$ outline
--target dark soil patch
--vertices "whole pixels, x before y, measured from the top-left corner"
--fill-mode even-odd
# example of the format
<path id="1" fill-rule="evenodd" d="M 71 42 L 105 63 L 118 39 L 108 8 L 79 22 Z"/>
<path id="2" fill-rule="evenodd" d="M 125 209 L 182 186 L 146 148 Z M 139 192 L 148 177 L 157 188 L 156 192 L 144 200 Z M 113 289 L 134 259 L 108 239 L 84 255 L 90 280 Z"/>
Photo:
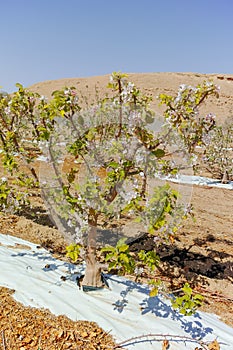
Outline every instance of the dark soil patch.
<path id="1" fill-rule="evenodd" d="M 167 263 L 172 267 L 176 267 L 181 269 L 186 272 L 193 273 L 210 278 L 218 279 L 222 279 L 226 277 L 226 271 L 233 269 L 233 263 L 219 261 L 213 257 L 213 252 L 209 252 L 209 254 L 205 255 L 201 253 L 195 253 L 189 250 L 193 247 L 187 248 L 180 248 L 175 245 L 171 245 L 161 244 L 156 250 L 157 254 L 160 256 L 161 262 Z M 154 237 L 149 235 L 143 232 L 138 238 L 129 240 L 128 243 L 132 252 L 138 252 L 141 250 L 149 251 L 150 250 L 155 250 L 155 243 Z M 217 259 L 217 253 L 216 256 Z"/>

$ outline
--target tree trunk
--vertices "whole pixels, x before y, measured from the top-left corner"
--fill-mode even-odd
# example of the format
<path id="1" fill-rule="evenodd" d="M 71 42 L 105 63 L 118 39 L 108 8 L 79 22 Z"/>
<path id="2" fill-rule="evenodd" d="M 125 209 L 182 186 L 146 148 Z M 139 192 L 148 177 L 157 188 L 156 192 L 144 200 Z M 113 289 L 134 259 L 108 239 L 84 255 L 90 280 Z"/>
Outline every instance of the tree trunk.
<path id="1" fill-rule="evenodd" d="M 97 287 L 103 287 L 103 283 L 101 277 L 101 268 L 99 264 L 96 259 L 96 247 L 97 225 L 97 219 L 93 222 L 89 223 L 88 244 L 86 254 L 86 266 L 85 275 L 82 284 L 84 286 Z"/>
<path id="2" fill-rule="evenodd" d="M 227 184 L 229 181 L 229 176 L 227 170 L 225 170 L 221 181 L 222 184 Z"/>

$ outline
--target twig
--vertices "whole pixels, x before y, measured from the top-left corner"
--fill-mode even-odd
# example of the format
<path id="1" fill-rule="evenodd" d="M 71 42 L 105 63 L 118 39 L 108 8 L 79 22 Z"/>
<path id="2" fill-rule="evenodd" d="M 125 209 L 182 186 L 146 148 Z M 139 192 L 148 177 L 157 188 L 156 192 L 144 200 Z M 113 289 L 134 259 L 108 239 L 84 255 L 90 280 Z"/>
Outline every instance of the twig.
<path id="1" fill-rule="evenodd" d="M 122 349 L 127 346 L 134 344 L 141 341 L 151 341 L 149 342 L 156 341 L 160 341 L 164 340 L 180 342 L 192 342 L 197 344 L 203 347 L 203 350 L 209 350 L 209 349 L 206 343 L 200 340 L 185 336 L 166 334 L 155 334 L 151 333 L 153 334 L 149 334 L 133 337 L 128 339 L 121 342 L 117 344 L 113 347 L 114 350 L 118 349 Z M 147 338 L 154 338 L 152 339 L 145 339 Z"/>
<path id="2" fill-rule="evenodd" d="M 228 297 L 223 295 L 216 292 L 212 292 L 207 289 L 200 287 L 194 289 L 198 291 L 204 296 L 207 296 L 214 299 L 218 299 L 220 301 L 226 301 L 233 302 L 233 298 Z"/>
<path id="3" fill-rule="evenodd" d="M 3 329 L 2 332 L 2 340 L 3 350 L 7 350 L 6 344 L 5 333 Z"/>

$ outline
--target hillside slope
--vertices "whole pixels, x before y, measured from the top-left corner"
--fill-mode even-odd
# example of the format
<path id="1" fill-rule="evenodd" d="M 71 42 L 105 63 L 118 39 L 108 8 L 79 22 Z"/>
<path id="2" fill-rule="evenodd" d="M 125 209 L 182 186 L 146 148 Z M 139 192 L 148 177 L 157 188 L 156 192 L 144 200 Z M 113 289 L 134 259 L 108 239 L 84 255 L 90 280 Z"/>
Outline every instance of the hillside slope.
<path id="1" fill-rule="evenodd" d="M 219 100 L 211 96 L 201 110 L 204 113 L 213 113 L 217 116 L 217 120 L 221 123 L 221 121 L 232 116 L 233 116 L 233 75 L 213 74 L 181 73 L 128 73 L 129 79 L 139 88 L 153 97 L 152 107 L 160 116 L 163 112 L 163 109 L 159 105 L 157 97 L 160 93 L 175 95 L 180 85 L 185 84 L 196 86 L 206 80 L 207 81 L 212 80 L 216 85 L 220 86 L 220 95 Z M 87 96 L 90 100 L 95 98 L 95 87 L 98 86 L 101 96 L 110 89 L 105 88 L 109 80 L 110 74 L 108 75 L 84 78 L 66 78 L 57 80 L 53 80 L 36 83 L 29 88 L 32 90 L 50 98 L 52 91 L 66 87 L 74 86 L 83 95 Z"/>

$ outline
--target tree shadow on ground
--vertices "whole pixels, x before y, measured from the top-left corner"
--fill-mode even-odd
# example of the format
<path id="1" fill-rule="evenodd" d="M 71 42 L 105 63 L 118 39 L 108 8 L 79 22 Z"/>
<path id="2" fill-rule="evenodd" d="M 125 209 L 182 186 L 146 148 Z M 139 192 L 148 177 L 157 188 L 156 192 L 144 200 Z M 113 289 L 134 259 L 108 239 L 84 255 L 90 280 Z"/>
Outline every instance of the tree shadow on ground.
<path id="1" fill-rule="evenodd" d="M 122 313 L 127 306 L 130 305 L 130 297 L 133 292 L 139 293 L 137 297 L 141 311 L 141 316 L 151 313 L 157 317 L 165 319 L 170 319 L 177 323 L 179 323 L 182 330 L 189 334 L 193 338 L 204 338 L 208 334 L 212 334 L 214 330 L 210 327 L 203 326 L 201 314 L 197 312 L 194 316 L 185 316 L 172 309 L 169 302 L 165 300 L 162 296 L 150 297 L 149 294 L 149 287 L 141 285 L 129 280 L 122 280 L 113 276 L 108 276 L 108 280 L 109 279 L 122 285 L 122 290 L 120 293 L 120 298 L 113 303 L 114 309 L 120 313 Z"/>
<path id="2" fill-rule="evenodd" d="M 189 281 L 193 280 L 200 281 L 204 277 L 215 279 L 226 279 L 233 276 L 233 256 L 225 252 L 220 252 L 212 248 L 207 245 L 206 254 L 198 253 L 194 252 L 191 250 L 194 245 L 203 245 L 208 243 L 210 236 L 205 239 L 195 241 L 194 244 L 187 248 L 181 248 L 176 245 L 161 244 L 157 249 L 157 253 L 160 257 L 161 261 L 163 263 L 163 273 L 167 276 L 172 277 L 175 268 L 181 269 L 183 274 Z M 155 249 L 155 244 L 154 237 L 144 233 L 137 238 L 130 241 L 129 240 L 130 250 L 134 252 L 138 252 L 142 249 L 147 251 Z"/>
<path id="3" fill-rule="evenodd" d="M 25 217 L 25 218 L 34 222 L 40 225 L 47 226 L 51 228 L 54 228 L 55 224 L 54 223 L 51 219 L 49 215 L 47 210 L 39 206 L 37 206 L 32 208 L 30 207 L 25 207 L 20 210 L 17 214 L 19 216 Z"/>
<path id="4" fill-rule="evenodd" d="M 35 259 L 43 262 L 43 266 L 41 266 L 41 270 L 47 274 L 54 271 L 62 269 L 64 272 L 62 276 L 60 276 L 60 281 L 55 282 L 57 285 L 61 285 L 61 281 L 65 281 L 68 280 L 74 282 L 77 286 L 78 284 L 78 280 L 80 276 L 84 273 L 85 269 L 84 265 L 75 265 L 69 262 L 58 260 L 52 256 L 49 252 L 43 251 L 45 250 L 39 251 L 30 250 L 28 251 L 12 253 L 11 256 L 14 257 L 25 257 Z M 27 267 L 27 269 L 31 269 L 30 264 Z"/>

